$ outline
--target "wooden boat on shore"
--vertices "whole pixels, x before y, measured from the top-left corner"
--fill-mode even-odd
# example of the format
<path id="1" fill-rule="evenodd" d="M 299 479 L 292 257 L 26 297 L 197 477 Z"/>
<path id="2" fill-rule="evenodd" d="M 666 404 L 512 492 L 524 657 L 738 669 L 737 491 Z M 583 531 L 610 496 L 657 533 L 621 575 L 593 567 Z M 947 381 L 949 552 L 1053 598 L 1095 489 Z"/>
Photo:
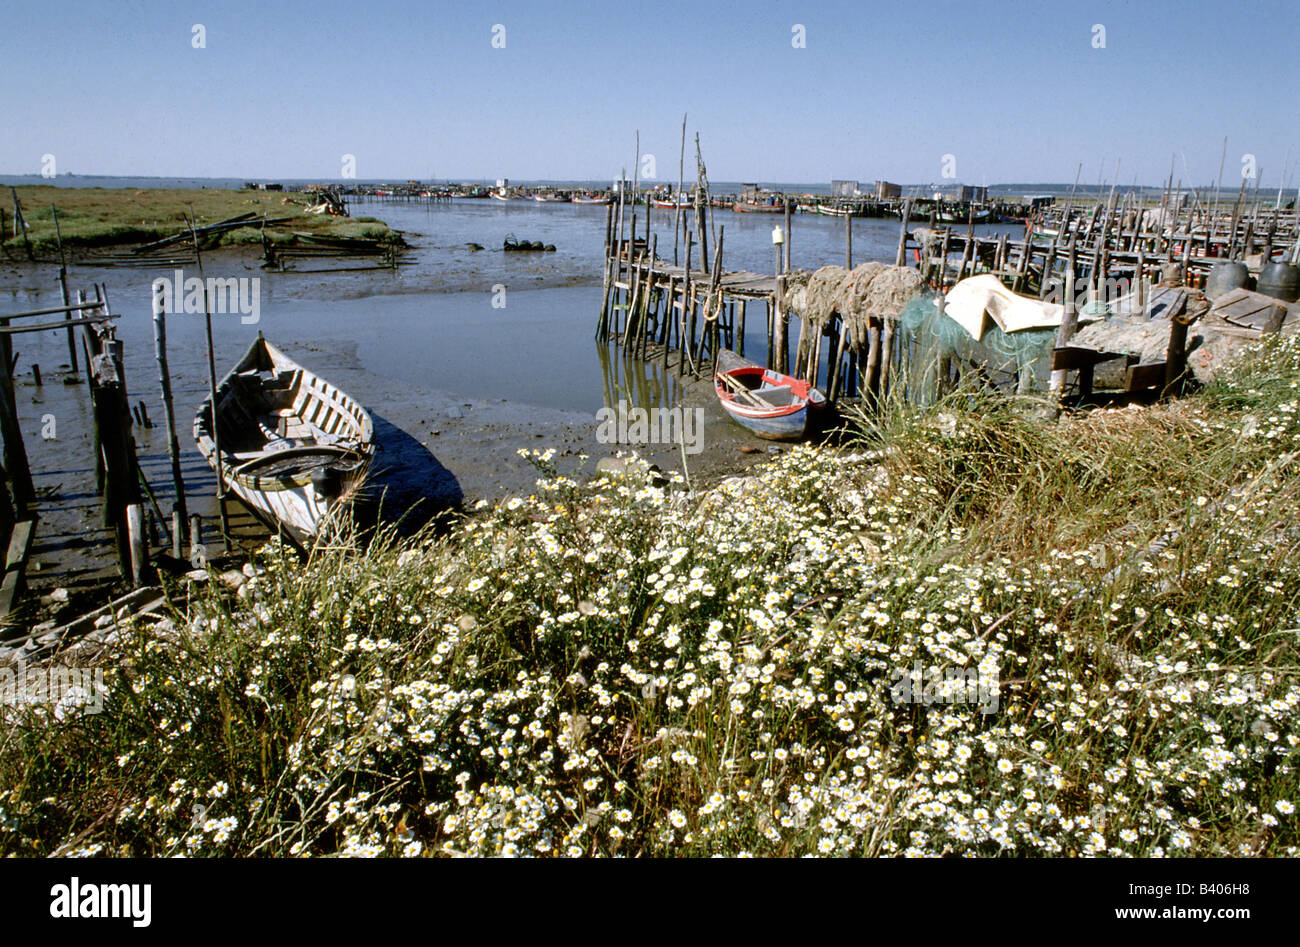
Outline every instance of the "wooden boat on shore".
<path id="1" fill-rule="evenodd" d="M 367 476 L 374 452 L 372 418 L 357 401 L 284 355 L 260 335 L 216 389 L 215 431 L 211 398 L 205 399 L 194 421 L 194 436 L 200 453 L 224 478 L 226 487 L 270 529 L 284 534 L 301 548 L 310 548 L 328 515 L 349 503 Z"/>
<path id="2" fill-rule="evenodd" d="M 723 350 L 719 353 L 715 373 L 715 388 L 721 405 L 733 419 L 760 437 L 773 440 L 799 440 L 809 431 L 812 420 L 825 404 L 825 399 L 818 390 L 805 381 L 766 369 L 743 358 L 730 350 Z"/>

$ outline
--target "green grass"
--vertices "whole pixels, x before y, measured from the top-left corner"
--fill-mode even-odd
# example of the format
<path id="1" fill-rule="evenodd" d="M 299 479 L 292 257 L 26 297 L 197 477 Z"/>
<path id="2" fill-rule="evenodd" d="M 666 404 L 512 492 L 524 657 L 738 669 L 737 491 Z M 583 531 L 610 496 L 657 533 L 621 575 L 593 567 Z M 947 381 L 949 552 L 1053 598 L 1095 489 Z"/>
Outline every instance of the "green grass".
<path id="1" fill-rule="evenodd" d="M 199 227 L 250 212 L 270 218 L 289 217 L 293 220 L 270 229 L 267 234 L 278 244 L 293 243 L 292 230 L 327 236 L 358 237 L 400 244 L 402 236 L 373 217 L 344 218 L 302 213 L 312 198 L 306 194 L 243 190 L 193 189 L 61 188 L 46 186 L 29 186 L 16 188 L 28 227 L 28 238 L 36 254 L 46 257 L 56 254 L 60 234 L 65 248 L 73 252 L 119 245 L 134 245 L 168 237 L 186 228 L 189 214 Z M 261 227 L 244 227 L 216 236 L 210 246 L 261 244 Z M 0 240 L 10 254 L 22 259 L 25 250 L 22 236 L 12 234 L 12 205 L 5 206 L 7 226 Z M 51 205 L 57 209 L 58 231 L 57 235 Z"/>
<path id="2" fill-rule="evenodd" d="M 530 455 L 543 475 L 535 495 L 470 515 L 444 536 L 319 551 L 304 568 L 272 546 L 258 557 L 259 574 L 236 596 L 208 586 L 164 627 L 130 632 L 107 663 L 104 713 L 53 720 L 40 708 L 14 713 L 0 743 L 0 850 L 16 854 L 83 854 L 1056 855 L 1296 855 L 1300 727 L 1300 571 L 1294 510 L 1300 497 L 1300 346 L 1294 338 L 1268 345 L 1210 389 L 1179 403 L 1042 421 L 1036 405 L 959 392 L 933 408 L 860 421 L 863 446 L 885 454 L 800 447 L 710 494 L 653 488 L 636 476 L 581 485 L 554 473 L 547 453 Z M 983 702 L 940 691 L 923 675 L 978 668 Z M 900 675 L 920 666 L 919 702 L 899 702 Z"/>

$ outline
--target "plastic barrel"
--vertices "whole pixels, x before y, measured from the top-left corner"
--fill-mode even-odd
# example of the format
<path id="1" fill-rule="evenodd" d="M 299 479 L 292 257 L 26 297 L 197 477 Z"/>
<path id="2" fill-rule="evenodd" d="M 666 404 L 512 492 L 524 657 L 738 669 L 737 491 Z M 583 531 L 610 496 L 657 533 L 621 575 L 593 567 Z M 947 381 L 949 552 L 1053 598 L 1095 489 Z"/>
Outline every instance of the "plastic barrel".
<path id="1" fill-rule="evenodd" d="M 1205 295 L 1212 300 L 1216 299 L 1234 289 L 1241 288 L 1246 285 L 1249 273 L 1245 264 L 1238 262 L 1224 262 L 1215 265 L 1210 271 L 1205 286 Z"/>
<path id="2" fill-rule="evenodd" d="M 1294 264 L 1275 262 L 1263 265 L 1257 280 L 1257 291 L 1262 294 L 1289 302 L 1296 302 L 1300 297 L 1300 268 Z"/>

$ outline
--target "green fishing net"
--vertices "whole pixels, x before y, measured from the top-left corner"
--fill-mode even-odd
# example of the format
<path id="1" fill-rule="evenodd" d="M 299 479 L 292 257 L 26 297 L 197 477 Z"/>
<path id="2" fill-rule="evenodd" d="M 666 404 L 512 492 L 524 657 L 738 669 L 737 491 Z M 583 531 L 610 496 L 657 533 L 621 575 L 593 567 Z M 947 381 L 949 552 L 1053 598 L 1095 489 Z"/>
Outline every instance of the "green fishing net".
<path id="1" fill-rule="evenodd" d="M 940 294 L 925 290 L 907 302 L 899 313 L 895 339 L 895 355 L 906 379 L 909 400 L 922 404 L 932 403 L 937 396 L 940 375 L 946 358 L 953 374 L 974 371 L 987 382 L 997 387 L 1027 391 L 1046 387 L 1050 353 L 1057 333 L 1055 328 L 1029 330 L 1007 333 L 990 320 L 982 338 L 977 341 L 959 324 L 939 311 Z"/>

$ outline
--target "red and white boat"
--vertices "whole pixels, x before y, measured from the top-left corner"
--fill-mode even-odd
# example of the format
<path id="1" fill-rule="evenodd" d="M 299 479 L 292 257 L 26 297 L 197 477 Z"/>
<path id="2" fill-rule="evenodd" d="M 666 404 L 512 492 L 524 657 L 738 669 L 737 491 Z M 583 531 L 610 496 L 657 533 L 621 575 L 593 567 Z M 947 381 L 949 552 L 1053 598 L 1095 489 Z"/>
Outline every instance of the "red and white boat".
<path id="1" fill-rule="evenodd" d="M 827 402 L 824 396 L 807 381 L 766 369 L 743 358 L 730 350 L 723 350 L 719 353 L 715 374 L 715 389 L 721 405 L 733 419 L 760 437 L 768 439 L 789 441 L 802 439 L 809 431 L 817 415 Z"/>

